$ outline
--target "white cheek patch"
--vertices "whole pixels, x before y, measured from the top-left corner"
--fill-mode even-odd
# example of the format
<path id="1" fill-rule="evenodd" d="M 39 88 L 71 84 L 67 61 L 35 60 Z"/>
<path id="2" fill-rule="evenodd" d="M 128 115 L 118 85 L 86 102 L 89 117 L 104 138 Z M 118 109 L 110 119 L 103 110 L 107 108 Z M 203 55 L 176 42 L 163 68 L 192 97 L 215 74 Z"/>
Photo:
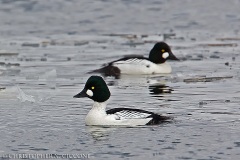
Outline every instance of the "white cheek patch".
<path id="1" fill-rule="evenodd" d="M 167 52 L 166 52 L 162 54 L 162 58 L 166 59 L 167 58 L 169 57 L 169 53 Z"/>
<path id="2" fill-rule="evenodd" d="M 88 89 L 86 93 L 88 96 L 92 97 L 93 96 L 93 92 L 92 91 Z"/>

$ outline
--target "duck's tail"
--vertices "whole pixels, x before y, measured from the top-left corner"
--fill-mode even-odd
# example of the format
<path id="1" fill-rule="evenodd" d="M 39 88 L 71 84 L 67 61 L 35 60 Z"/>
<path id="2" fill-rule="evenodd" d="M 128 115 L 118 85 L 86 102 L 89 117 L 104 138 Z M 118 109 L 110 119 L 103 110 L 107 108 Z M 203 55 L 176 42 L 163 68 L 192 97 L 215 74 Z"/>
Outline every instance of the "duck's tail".
<path id="1" fill-rule="evenodd" d="M 158 114 L 154 114 L 149 117 L 152 117 L 152 121 L 151 119 L 146 125 L 155 125 L 163 123 L 167 123 L 171 122 L 172 119 L 173 121 L 173 117 L 163 116 Z"/>
<path id="2" fill-rule="evenodd" d="M 120 69 L 117 67 L 110 65 L 106 65 L 108 66 L 105 66 L 99 69 L 93 70 L 89 72 L 87 72 L 88 74 L 95 73 L 100 73 L 104 75 L 105 76 L 110 76 L 119 77 L 120 75 Z"/>

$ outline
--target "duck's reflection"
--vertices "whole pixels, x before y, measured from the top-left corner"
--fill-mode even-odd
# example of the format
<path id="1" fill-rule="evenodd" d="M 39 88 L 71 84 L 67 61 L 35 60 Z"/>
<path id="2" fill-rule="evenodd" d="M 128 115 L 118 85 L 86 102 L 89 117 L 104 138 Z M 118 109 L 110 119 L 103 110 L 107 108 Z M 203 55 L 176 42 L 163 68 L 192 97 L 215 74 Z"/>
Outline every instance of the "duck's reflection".
<path id="1" fill-rule="evenodd" d="M 146 125 L 144 126 L 86 126 L 86 130 L 92 137 L 95 141 L 103 141 L 108 140 L 109 136 L 114 132 L 118 130 L 119 130 L 123 131 L 121 129 L 125 130 L 126 129 L 128 130 L 130 128 L 150 128 L 148 129 L 152 130 L 152 128 L 157 126 L 159 125 Z M 169 123 L 167 120 L 166 123 Z"/>
<path id="2" fill-rule="evenodd" d="M 171 94 L 174 90 L 171 86 L 166 85 L 166 82 L 170 81 L 172 77 L 160 75 L 156 76 L 156 75 L 149 76 L 143 75 L 139 76 L 133 75 L 124 75 L 124 78 L 116 80 L 117 79 L 109 78 L 107 80 L 107 84 L 110 86 L 114 86 L 129 87 L 129 86 L 138 88 L 141 87 L 143 88 L 148 87 L 150 94 L 150 95 L 160 97 L 162 97 L 167 94 Z"/>
<path id="3" fill-rule="evenodd" d="M 94 140 L 98 141 L 107 140 L 109 135 L 112 131 L 116 130 L 117 128 L 112 127 L 96 126 L 86 126 L 86 129 L 90 134 L 93 138 Z"/>
<path id="4" fill-rule="evenodd" d="M 152 85 L 149 85 L 149 90 L 151 95 L 158 95 L 167 94 L 171 94 L 172 92 L 173 91 L 174 91 L 172 88 L 164 84 L 156 84 Z"/>

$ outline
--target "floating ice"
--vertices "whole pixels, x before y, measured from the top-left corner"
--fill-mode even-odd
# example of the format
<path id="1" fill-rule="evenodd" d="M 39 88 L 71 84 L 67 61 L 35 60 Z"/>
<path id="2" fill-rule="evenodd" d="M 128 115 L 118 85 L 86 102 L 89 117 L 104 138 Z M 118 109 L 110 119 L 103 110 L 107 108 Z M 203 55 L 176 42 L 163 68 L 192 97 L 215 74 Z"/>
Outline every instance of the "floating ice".
<path id="1" fill-rule="evenodd" d="M 55 80 L 56 78 L 56 69 L 54 69 L 52 70 L 47 72 L 41 76 L 40 77 L 40 78 L 48 80 Z"/>
<path id="2" fill-rule="evenodd" d="M 18 53 L 10 51 L 4 50 L 0 50 L 0 56 L 17 56 L 18 54 Z"/>
<path id="3" fill-rule="evenodd" d="M 25 94 L 22 89 L 21 90 L 19 86 L 17 86 L 17 90 L 19 95 L 16 97 L 21 100 L 21 102 L 29 101 L 30 102 L 35 102 L 35 98 L 34 100 L 33 96 Z"/>
<path id="4" fill-rule="evenodd" d="M 56 69 L 54 69 L 45 73 L 39 77 L 41 81 L 45 82 L 46 84 L 50 86 L 50 88 L 56 88 L 56 78 L 57 76 Z"/>
<path id="5" fill-rule="evenodd" d="M 147 36 L 142 38 L 143 41 L 148 42 L 157 42 L 165 40 L 164 39 L 163 35 L 149 35 Z"/>

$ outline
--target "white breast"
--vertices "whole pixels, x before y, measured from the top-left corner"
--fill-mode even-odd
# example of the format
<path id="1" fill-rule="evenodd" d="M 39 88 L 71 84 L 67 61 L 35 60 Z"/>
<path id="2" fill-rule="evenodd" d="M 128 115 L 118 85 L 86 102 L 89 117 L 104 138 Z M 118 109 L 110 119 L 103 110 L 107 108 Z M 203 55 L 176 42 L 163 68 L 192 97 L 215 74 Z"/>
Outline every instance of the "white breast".
<path id="1" fill-rule="evenodd" d="M 150 61 L 145 59 L 141 59 L 133 58 L 135 59 L 130 59 L 123 61 L 118 61 L 113 63 L 113 66 L 120 68 L 121 74 L 154 74 L 167 73 L 171 73 L 172 70 L 170 65 L 165 62 L 166 63 L 158 64 L 153 63 Z"/>

